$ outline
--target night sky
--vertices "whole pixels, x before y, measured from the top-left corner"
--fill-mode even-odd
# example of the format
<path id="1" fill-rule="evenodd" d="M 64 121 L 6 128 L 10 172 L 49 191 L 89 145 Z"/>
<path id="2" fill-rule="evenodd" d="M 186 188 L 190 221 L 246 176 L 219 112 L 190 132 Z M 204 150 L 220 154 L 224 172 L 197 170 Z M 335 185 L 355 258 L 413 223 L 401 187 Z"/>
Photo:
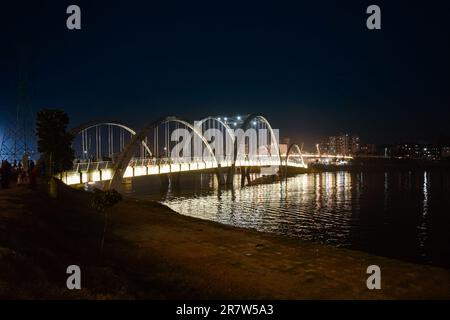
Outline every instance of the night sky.
<path id="1" fill-rule="evenodd" d="M 450 11 L 448 1 L 261 1 L 128 1 L 17 1 L 14 5 L 3 3 L 0 8 L 0 102 L 2 127 L 15 110 L 18 101 L 19 65 L 23 70 L 27 105 L 35 112 L 43 107 L 60 108 L 67 111 L 74 126 L 84 121 L 95 119 L 120 119 L 137 128 L 164 115 L 175 115 L 191 120 L 197 120 L 206 115 L 226 116 L 249 113 L 258 113 L 267 116 L 275 128 L 281 128 L 281 136 L 291 136 L 294 141 L 312 143 L 321 136 L 345 132 L 359 134 L 364 142 L 399 142 L 415 140 L 433 141 L 441 133 L 450 134 Z M 69 31 L 66 27 L 66 7 L 71 4 L 80 5 L 82 12 L 82 31 Z M 382 9 L 382 30 L 371 31 L 366 28 L 366 7 L 377 3 Z"/>

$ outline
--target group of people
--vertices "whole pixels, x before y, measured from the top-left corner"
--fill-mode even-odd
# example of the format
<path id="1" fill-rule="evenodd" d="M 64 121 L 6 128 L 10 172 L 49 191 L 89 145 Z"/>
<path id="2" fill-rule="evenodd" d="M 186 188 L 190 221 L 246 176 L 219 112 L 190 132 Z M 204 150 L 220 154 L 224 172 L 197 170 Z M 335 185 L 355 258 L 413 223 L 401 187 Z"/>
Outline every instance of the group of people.
<path id="1" fill-rule="evenodd" d="M 34 161 L 29 159 L 28 156 L 24 156 L 21 161 L 14 160 L 12 166 L 8 160 L 2 160 L 0 169 L 0 173 L 1 187 L 4 189 L 9 188 L 12 182 L 16 182 L 17 185 L 28 185 L 32 188 L 36 186 L 36 179 L 37 175 L 36 168 Z"/>

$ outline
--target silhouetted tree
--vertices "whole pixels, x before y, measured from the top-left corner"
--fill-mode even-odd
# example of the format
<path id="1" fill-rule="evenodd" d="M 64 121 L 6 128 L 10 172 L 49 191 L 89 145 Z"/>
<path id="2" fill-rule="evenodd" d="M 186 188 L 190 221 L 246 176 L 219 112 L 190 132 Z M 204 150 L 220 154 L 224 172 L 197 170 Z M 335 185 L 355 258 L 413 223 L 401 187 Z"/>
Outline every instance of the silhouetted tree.
<path id="1" fill-rule="evenodd" d="M 71 146 L 74 136 L 65 130 L 69 122 L 69 118 L 63 110 L 53 109 L 43 109 L 37 113 L 36 133 L 38 140 L 38 150 L 43 156 L 49 166 L 50 173 L 57 173 L 62 171 L 71 169 L 73 164 L 74 156 L 74 152 Z"/>
<path id="2" fill-rule="evenodd" d="M 117 191 L 113 189 L 111 190 L 103 191 L 99 189 L 93 189 L 93 195 L 92 199 L 91 206 L 101 212 L 104 212 L 105 217 L 104 220 L 104 227 L 100 247 L 100 256 L 102 256 L 105 238 L 107 227 L 107 207 L 111 207 L 122 200 L 122 196 Z"/>

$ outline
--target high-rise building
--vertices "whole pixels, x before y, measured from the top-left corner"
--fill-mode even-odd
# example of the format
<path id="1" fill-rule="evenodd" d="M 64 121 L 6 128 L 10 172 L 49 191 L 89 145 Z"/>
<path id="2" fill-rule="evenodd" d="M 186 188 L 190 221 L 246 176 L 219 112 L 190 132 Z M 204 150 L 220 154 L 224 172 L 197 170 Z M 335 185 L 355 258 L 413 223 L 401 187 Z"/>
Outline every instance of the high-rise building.
<path id="1" fill-rule="evenodd" d="M 359 136 L 352 135 L 348 134 L 342 134 L 335 136 L 330 136 L 326 139 L 322 140 L 318 145 L 319 152 L 323 154 L 340 155 L 352 155 L 357 154 L 360 150 L 360 140 Z"/>

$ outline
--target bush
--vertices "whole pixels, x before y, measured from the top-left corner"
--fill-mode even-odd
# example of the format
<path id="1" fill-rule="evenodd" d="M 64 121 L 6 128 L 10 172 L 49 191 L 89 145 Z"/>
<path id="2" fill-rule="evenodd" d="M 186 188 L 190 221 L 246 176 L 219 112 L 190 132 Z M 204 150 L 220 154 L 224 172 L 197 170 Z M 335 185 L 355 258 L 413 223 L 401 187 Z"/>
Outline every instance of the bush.
<path id="1" fill-rule="evenodd" d="M 103 191 L 99 189 L 94 189 L 92 199 L 91 206 L 97 210 L 99 211 L 103 211 L 108 207 L 110 207 L 114 205 L 122 200 L 122 195 L 121 197 L 120 193 L 113 189 L 111 190 Z"/>

